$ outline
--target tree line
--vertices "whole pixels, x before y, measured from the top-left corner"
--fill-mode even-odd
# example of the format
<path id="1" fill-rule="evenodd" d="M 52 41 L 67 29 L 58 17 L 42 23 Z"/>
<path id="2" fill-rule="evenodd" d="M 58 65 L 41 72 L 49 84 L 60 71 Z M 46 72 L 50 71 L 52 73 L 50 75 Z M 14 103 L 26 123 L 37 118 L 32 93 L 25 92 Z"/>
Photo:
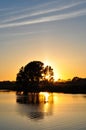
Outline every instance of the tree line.
<path id="1" fill-rule="evenodd" d="M 11 90 L 19 92 L 23 91 L 24 93 L 31 92 L 37 92 L 44 91 L 55 92 L 72 93 L 86 93 L 86 78 L 83 78 L 75 77 L 71 80 L 67 81 L 63 82 L 65 81 L 62 81 L 58 82 L 60 81 L 55 82 L 54 79 L 54 74 L 53 69 L 52 67 L 47 65 L 48 66 L 44 66 L 44 63 L 40 61 L 33 61 L 29 63 L 24 66 L 22 66 L 19 70 L 19 71 L 16 75 L 16 81 L 11 81 L 13 82 L 8 81 L 4 81 L 0 82 L 0 89 L 5 90 Z"/>

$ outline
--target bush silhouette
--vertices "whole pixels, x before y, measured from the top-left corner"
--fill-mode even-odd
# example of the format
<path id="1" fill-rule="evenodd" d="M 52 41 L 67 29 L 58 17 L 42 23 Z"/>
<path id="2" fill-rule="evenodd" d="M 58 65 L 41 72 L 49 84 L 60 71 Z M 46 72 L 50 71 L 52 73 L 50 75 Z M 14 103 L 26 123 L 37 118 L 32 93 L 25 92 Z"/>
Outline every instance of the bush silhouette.
<path id="1" fill-rule="evenodd" d="M 44 63 L 43 63 L 40 61 L 33 61 L 31 62 L 26 65 L 24 66 L 26 67 L 21 67 L 18 73 L 16 78 L 16 82 L 18 86 L 18 90 L 27 91 L 36 91 L 37 89 L 37 92 L 40 88 L 40 86 L 44 85 L 44 83 L 45 81 L 50 82 L 54 81 L 53 80 L 53 74 L 54 76 L 53 70 L 50 65 L 49 67 L 48 65 L 44 67 Z"/>

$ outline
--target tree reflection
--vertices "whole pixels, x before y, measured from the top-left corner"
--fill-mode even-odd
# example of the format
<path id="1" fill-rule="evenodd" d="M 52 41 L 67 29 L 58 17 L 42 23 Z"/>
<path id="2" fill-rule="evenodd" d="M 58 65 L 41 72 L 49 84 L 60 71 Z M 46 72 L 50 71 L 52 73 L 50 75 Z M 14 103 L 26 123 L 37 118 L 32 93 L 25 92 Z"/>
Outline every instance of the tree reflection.
<path id="1" fill-rule="evenodd" d="M 36 119 L 34 120 L 43 119 L 45 115 L 46 116 L 52 115 L 53 109 L 53 93 L 42 92 L 40 93 L 29 93 L 26 95 L 23 93 L 17 93 L 17 95 L 16 102 L 18 103 L 17 106 L 17 110 L 21 115 L 29 117 L 31 119 Z"/>

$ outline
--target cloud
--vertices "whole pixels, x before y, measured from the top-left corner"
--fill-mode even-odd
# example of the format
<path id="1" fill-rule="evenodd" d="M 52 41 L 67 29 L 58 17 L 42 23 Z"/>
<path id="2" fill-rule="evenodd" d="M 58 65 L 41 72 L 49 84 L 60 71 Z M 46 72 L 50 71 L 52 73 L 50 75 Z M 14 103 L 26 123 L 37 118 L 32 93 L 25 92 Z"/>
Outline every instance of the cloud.
<path id="1" fill-rule="evenodd" d="M 45 15 L 46 14 L 55 12 L 60 11 L 67 9 L 69 9 L 73 7 L 77 6 L 81 4 L 86 3 L 86 1 L 79 1 L 79 2 L 67 5 L 62 6 L 58 8 L 54 8 L 50 9 L 41 10 L 31 13 L 28 14 L 28 11 L 27 13 L 26 11 L 27 14 L 23 14 L 24 15 L 20 14 L 17 16 L 11 16 L 11 18 L 4 20 L 3 23 L 10 22 L 14 22 L 18 20 L 21 20 L 25 18 L 28 18 L 40 15 Z"/>
<path id="2" fill-rule="evenodd" d="M 26 11 L 35 10 L 43 8 L 53 4 L 57 4 L 58 2 L 56 1 L 58 0 L 54 1 L 55 0 L 51 1 L 41 4 L 37 4 L 39 5 L 34 6 L 27 8 L 29 7 L 24 8 L 26 7 L 18 7 L 4 8 L 0 9 L 0 12 L 5 12 L 5 14 L 0 14 L 0 16 L 4 16 L 2 15 L 6 16 L 11 15 L 18 14 L 22 13 L 21 14 L 25 12 L 26 14 Z"/>
<path id="3" fill-rule="evenodd" d="M 28 25 L 41 23 L 48 22 L 56 21 L 61 20 L 68 19 L 81 16 L 86 15 L 86 9 L 81 6 L 81 10 L 79 5 L 84 4 L 86 3 L 86 1 L 77 1 L 79 2 L 67 4 L 59 6 L 56 8 L 57 5 L 54 5 L 54 6 L 52 9 L 52 6 L 49 6 L 49 8 L 44 8 L 39 10 L 38 6 L 38 4 L 33 12 L 30 7 L 26 12 L 24 8 L 24 10 L 19 10 L 19 13 L 18 11 L 17 9 L 17 14 L 9 16 L 11 15 L 8 15 L 8 17 L 1 17 L 0 28 L 2 28 L 15 27 Z M 75 10 L 76 11 L 73 11 L 73 7 L 76 7 Z M 47 5 L 52 4 L 50 3 L 52 2 L 45 4 Z M 28 11 L 29 9 L 30 11 L 30 13 L 28 13 Z M 56 1 L 54 1 L 54 4 L 55 4 Z M 79 7 L 78 9 L 77 7 L 78 5 Z M 14 13 L 16 12 L 15 10 Z M 41 4 L 40 6 L 42 6 Z"/>
<path id="4" fill-rule="evenodd" d="M 21 32 L 23 31 L 19 32 L 14 32 L 8 33 L 4 33 L 4 36 L 3 33 L 0 35 L 1 38 L 4 38 L 5 36 L 5 38 L 9 36 L 11 37 L 15 36 L 13 37 L 18 36 L 22 36 L 26 35 L 29 36 L 33 34 L 42 33 L 48 32 L 45 30 L 38 31 L 40 30 L 36 31 L 25 31 Z"/>
<path id="5" fill-rule="evenodd" d="M 31 20 L 27 20 L 23 22 L 12 23 L 6 24 L 0 24 L 0 28 L 14 27 L 23 26 L 28 25 L 41 23 L 48 22 L 56 21 L 61 20 L 68 19 L 81 16 L 86 15 L 86 9 L 84 9 L 82 10 L 76 11 L 71 13 L 67 13 L 58 15 L 54 15 L 45 17 L 41 17 L 37 19 Z"/>

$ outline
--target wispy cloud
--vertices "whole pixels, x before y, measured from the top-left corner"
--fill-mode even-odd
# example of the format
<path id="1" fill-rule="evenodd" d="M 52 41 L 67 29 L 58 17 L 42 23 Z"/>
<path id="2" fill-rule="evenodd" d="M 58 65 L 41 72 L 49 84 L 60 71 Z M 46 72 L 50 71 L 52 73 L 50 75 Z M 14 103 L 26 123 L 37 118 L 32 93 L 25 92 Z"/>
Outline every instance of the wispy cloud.
<path id="1" fill-rule="evenodd" d="M 28 21 L 15 23 L 5 24 L 0 25 L 0 28 L 13 27 L 21 26 L 34 24 L 46 22 L 56 21 L 66 19 L 72 18 L 80 16 L 86 15 L 86 9 L 82 9 L 84 10 L 74 11 L 76 12 L 69 13 L 58 15 L 51 16 L 38 18 L 38 19 Z"/>
<path id="2" fill-rule="evenodd" d="M 75 3 L 62 6 L 61 6 L 58 8 L 52 8 L 44 10 L 41 10 L 27 14 L 21 14 L 20 12 L 18 16 L 11 16 L 9 19 L 7 18 L 2 21 L 0 25 L 0 28 L 15 27 L 28 25 L 40 23 L 55 21 L 67 19 L 81 16 L 86 15 L 86 11 L 85 7 L 83 10 L 83 8 L 73 11 L 68 11 L 64 13 L 60 12 L 60 13 L 57 12 L 65 10 L 67 9 L 70 10 L 70 8 L 75 7 L 82 4 L 86 3 L 86 1 L 80 1 Z M 30 18 L 33 17 L 32 19 Z"/>
<path id="3" fill-rule="evenodd" d="M 0 9 L 0 12 L 6 12 L 4 14 L 0 13 L 0 16 L 4 16 L 2 15 L 7 16 L 12 15 L 10 16 L 24 13 L 27 13 L 27 11 L 36 10 L 46 7 L 48 7 L 50 5 L 54 4 L 58 4 L 58 1 L 57 0 L 53 1 L 55 0 L 41 4 L 37 4 L 39 5 L 34 6 L 27 8 L 29 7 L 24 8 L 26 7 L 18 7 L 8 8 L 4 8 Z"/>
<path id="4" fill-rule="evenodd" d="M 40 30 L 36 31 L 29 31 L 17 32 L 4 33 L 4 36 L 3 33 L 0 35 L 1 38 L 11 36 L 9 37 L 22 36 L 27 35 L 28 36 L 39 33 L 43 33 L 47 32 L 47 30 L 43 30 L 39 31 Z"/>
<path id="5" fill-rule="evenodd" d="M 21 15 L 21 14 L 18 16 L 17 16 L 12 17 L 11 15 L 11 18 L 4 20 L 3 23 L 10 22 L 12 22 L 26 18 L 28 18 L 34 16 L 42 15 L 55 12 L 60 11 L 74 7 L 79 5 L 83 3 L 86 3 L 86 1 L 79 1 L 79 2 L 67 5 L 59 7 L 60 8 L 47 9 L 49 10 L 45 9 L 47 10 L 41 10 L 28 14 Z"/>

